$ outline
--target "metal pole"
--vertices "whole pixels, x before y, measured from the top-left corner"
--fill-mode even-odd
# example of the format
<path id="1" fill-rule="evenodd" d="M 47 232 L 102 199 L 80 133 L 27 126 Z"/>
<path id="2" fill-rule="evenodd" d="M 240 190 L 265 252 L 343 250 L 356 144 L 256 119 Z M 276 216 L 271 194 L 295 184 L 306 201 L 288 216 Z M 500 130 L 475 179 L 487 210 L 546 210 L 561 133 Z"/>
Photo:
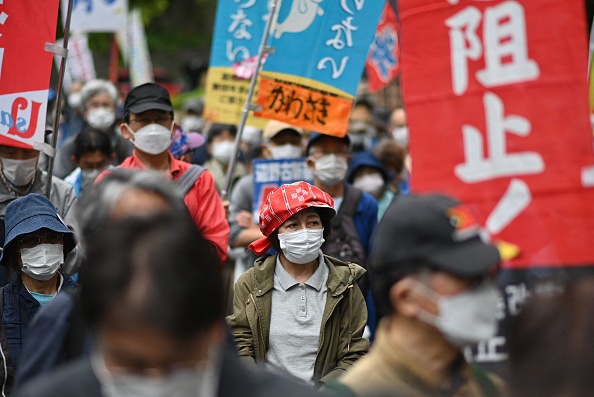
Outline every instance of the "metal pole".
<path id="1" fill-rule="evenodd" d="M 256 65 L 256 69 L 251 78 L 249 89 L 242 113 L 235 141 L 235 146 L 233 155 L 231 158 L 228 166 L 224 188 L 221 192 L 222 201 L 227 200 L 231 186 L 235 167 L 238 155 L 241 138 L 250 110 L 253 110 L 253 106 L 251 105 L 251 101 L 255 88 L 256 83 L 259 76 L 264 54 L 271 52 L 271 48 L 266 46 L 271 28 L 276 19 L 278 2 L 279 4 L 283 0 L 273 0 L 271 5 L 270 16 L 267 22 L 263 37 L 261 42 Z"/>
<path id="2" fill-rule="evenodd" d="M 53 127 L 51 142 L 52 149 L 55 149 L 57 145 L 57 140 L 60 118 L 61 112 L 62 92 L 62 88 L 64 77 L 67 57 L 63 56 L 61 60 L 59 71 L 57 89 L 56 106 L 52 129 Z M 64 28 L 63 46 L 64 50 L 68 48 L 69 33 L 72 9 L 73 5 L 73 0 L 69 0 Z M 47 173 L 48 171 L 48 176 L 45 194 L 49 200 L 50 196 L 53 170 L 55 157 L 49 156 Z"/>

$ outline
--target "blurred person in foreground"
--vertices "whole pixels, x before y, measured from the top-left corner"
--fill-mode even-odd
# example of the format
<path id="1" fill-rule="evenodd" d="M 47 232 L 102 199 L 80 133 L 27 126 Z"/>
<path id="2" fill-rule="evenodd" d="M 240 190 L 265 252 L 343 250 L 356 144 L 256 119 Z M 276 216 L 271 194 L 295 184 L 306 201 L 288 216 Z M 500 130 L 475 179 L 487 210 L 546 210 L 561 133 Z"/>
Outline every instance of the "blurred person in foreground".
<path id="1" fill-rule="evenodd" d="M 124 119 L 120 127 L 121 134 L 132 142 L 135 148 L 131 157 L 127 158 L 118 168 L 125 168 L 139 170 L 151 169 L 159 172 L 174 181 L 179 181 L 191 170 L 196 168 L 183 161 L 175 159 L 169 151 L 177 126 L 173 118 L 174 114 L 169 94 L 166 88 L 154 83 L 147 83 L 136 87 L 129 92 L 126 98 L 124 108 Z M 229 231 L 225 209 L 216 189 L 213 176 L 208 170 L 201 170 L 185 194 L 184 200 L 191 215 L 204 237 L 215 244 L 222 262 L 226 260 L 228 247 Z M 99 176 L 99 180 L 110 170 Z"/>
<path id="2" fill-rule="evenodd" d="M 125 169 L 115 169 L 96 185 L 92 185 L 81 198 L 78 216 L 81 232 L 81 241 L 85 246 L 93 242 L 101 231 L 113 223 L 129 217 L 145 217 L 163 213 L 176 214 L 187 214 L 187 209 L 174 184 L 155 171 L 136 171 Z M 29 325 L 27 342 L 23 345 L 23 356 L 16 377 L 15 390 L 28 381 L 53 370 L 59 365 L 89 353 L 87 331 L 82 320 L 83 316 L 79 293 L 73 294 L 61 294 L 36 313 Z"/>
<path id="3" fill-rule="evenodd" d="M 492 396 L 503 395 L 501 382 L 478 367 L 467 363 L 462 353 L 463 348 L 495 335 L 497 328 L 496 314 L 499 292 L 489 276 L 494 266 L 501 262 L 497 248 L 487 241 L 483 230 L 474 220 L 469 210 L 453 199 L 440 195 L 398 197 L 388 209 L 378 227 L 369 268 L 375 302 L 381 318 L 374 343 L 369 353 L 344 374 L 331 388 L 344 391 L 346 395 L 388 395 L 404 397 L 415 396 Z"/>
<path id="4" fill-rule="evenodd" d="M 571 281 L 565 285 L 553 282 L 546 285 L 536 285 L 522 310 L 512 323 L 508 339 L 509 355 L 509 365 L 507 378 L 510 396 L 515 397 L 533 396 L 546 397 L 562 397 L 566 396 L 579 397 L 592 396 L 594 389 L 594 378 L 591 373 L 594 368 L 594 352 L 592 346 L 592 336 L 594 332 L 594 279 L 591 274 L 585 277 Z"/>
<path id="5" fill-rule="evenodd" d="M 166 214 L 145 218 L 131 218 L 112 225 L 101 232 L 89 248 L 89 260 L 84 267 L 82 301 L 86 320 L 95 337 L 91 356 L 82 358 L 26 385 L 19 391 L 18 396 L 63 396 L 111 397 L 126 396 L 217 397 L 304 396 L 309 390 L 267 374 L 243 367 L 236 355 L 224 345 L 225 326 L 222 318 L 223 292 L 219 271 L 219 259 L 211 244 L 201 236 L 195 225 L 188 216 Z"/>
<path id="6" fill-rule="evenodd" d="M 262 257 L 236 281 L 233 314 L 228 317 L 240 356 L 318 387 L 337 377 L 367 352 L 370 343 L 362 337 L 367 319 L 365 300 L 356 282 L 366 271 L 355 263 L 346 263 L 323 254 L 321 247 L 330 229 L 330 221 L 335 215 L 332 198 L 321 190 L 305 182 L 283 185 L 269 193 L 260 210 L 260 227 L 264 237 L 251 244 L 249 248 L 259 255 L 264 255 L 272 246 L 279 254 Z"/>

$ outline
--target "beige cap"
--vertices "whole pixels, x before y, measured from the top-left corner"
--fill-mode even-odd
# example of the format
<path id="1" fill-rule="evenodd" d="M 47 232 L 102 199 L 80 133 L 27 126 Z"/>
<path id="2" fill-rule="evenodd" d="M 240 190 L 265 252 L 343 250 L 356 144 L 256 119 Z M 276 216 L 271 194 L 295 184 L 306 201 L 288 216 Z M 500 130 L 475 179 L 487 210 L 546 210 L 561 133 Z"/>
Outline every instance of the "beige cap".
<path id="1" fill-rule="evenodd" d="M 270 120 L 266 125 L 263 132 L 263 140 L 269 140 L 275 136 L 281 131 L 286 129 L 290 129 L 295 131 L 301 135 L 304 135 L 304 131 L 302 128 L 296 127 L 290 124 L 275 120 Z"/>

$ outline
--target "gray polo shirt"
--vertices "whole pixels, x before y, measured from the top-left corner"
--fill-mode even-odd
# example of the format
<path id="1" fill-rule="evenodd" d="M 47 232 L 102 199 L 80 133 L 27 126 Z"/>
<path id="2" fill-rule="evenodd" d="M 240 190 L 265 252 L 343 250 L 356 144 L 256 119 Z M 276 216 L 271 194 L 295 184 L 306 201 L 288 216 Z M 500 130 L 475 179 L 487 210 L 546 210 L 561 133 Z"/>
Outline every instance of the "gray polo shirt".
<path id="1" fill-rule="evenodd" d="M 320 250 L 319 262 L 320 264 L 314 273 L 305 283 L 301 284 L 294 279 L 284 268 L 278 258 L 275 266 L 274 285 L 272 292 L 272 303 L 269 342 L 269 346 L 266 357 L 268 367 L 291 375 L 309 384 L 313 384 L 314 366 L 318 350 L 322 318 L 326 302 L 327 290 L 328 267 L 325 263 L 323 255 Z"/>

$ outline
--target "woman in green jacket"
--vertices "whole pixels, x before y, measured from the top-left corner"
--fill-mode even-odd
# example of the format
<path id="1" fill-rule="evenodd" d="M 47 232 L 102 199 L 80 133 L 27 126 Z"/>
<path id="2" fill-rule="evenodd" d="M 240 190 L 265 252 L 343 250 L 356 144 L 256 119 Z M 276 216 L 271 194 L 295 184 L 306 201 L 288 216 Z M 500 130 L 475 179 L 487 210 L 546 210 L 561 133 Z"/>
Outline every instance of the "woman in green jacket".
<path id="1" fill-rule="evenodd" d="M 330 229 L 330 219 L 336 215 L 333 199 L 317 187 L 303 182 L 278 187 L 268 195 L 260 211 L 260 228 L 265 237 L 252 243 L 249 247 L 259 256 L 274 248 L 278 254 L 261 257 L 255 262 L 254 266 L 242 275 L 236 284 L 234 294 L 234 313 L 228 318 L 240 355 L 274 370 L 285 373 L 317 387 L 337 377 L 368 351 L 369 343 L 362 335 L 367 321 L 367 312 L 364 298 L 356 282 L 366 271 L 355 263 L 346 263 L 324 255 L 320 248 Z"/>

